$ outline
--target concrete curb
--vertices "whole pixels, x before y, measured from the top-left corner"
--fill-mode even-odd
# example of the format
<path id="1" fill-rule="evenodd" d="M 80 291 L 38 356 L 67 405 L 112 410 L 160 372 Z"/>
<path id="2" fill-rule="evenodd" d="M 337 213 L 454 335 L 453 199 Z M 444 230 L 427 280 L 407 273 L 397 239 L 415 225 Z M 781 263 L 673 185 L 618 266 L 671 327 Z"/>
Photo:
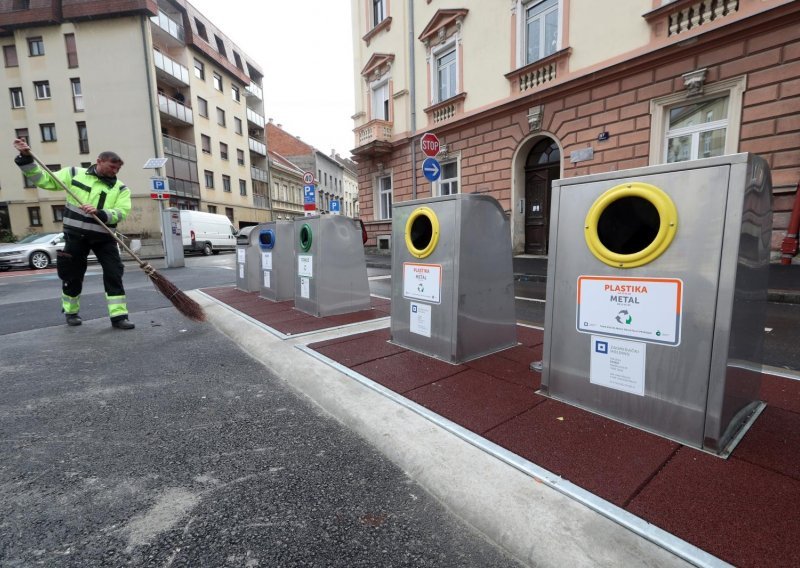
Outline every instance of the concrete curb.
<path id="1" fill-rule="evenodd" d="M 408 409 L 304 353 L 295 347 L 343 335 L 342 331 L 324 332 L 300 338 L 281 340 L 261 326 L 246 320 L 202 293 L 192 291 L 191 295 L 205 308 L 210 323 L 238 344 L 241 349 L 345 426 L 357 433 L 395 463 L 459 517 L 493 542 L 529 566 L 569 566 L 573 567 L 620 566 L 689 566 L 687 562 L 476 447 Z M 348 329 L 347 334 L 386 327 L 384 322 L 366 322 L 362 327 Z"/>

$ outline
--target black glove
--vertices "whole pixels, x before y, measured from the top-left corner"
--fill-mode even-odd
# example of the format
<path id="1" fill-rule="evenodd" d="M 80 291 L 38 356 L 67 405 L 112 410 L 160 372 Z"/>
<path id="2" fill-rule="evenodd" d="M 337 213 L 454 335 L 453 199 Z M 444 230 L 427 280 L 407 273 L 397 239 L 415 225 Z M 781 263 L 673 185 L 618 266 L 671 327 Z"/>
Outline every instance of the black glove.
<path id="1" fill-rule="evenodd" d="M 22 166 L 30 164 L 34 162 L 34 158 L 30 155 L 26 155 L 20 154 L 15 157 L 15 162 L 18 166 Z"/>

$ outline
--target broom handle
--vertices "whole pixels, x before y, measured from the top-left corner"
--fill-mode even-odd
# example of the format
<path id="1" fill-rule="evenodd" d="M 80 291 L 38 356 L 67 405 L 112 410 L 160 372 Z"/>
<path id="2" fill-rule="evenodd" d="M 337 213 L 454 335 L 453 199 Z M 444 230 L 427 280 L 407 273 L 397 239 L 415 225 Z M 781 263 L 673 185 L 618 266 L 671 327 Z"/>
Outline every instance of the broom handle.
<path id="1" fill-rule="evenodd" d="M 89 214 L 123 247 L 127 253 L 131 255 L 139 264 L 141 268 L 144 268 L 149 265 L 140 258 L 116 235 L 116 231 L 110 228 L 94 213 Z M 82 206 L 82 201 L 58 178 L 52 172 L 30 149 L 29 151 L 31 156 L 42 169 L 66 192 Z"/>

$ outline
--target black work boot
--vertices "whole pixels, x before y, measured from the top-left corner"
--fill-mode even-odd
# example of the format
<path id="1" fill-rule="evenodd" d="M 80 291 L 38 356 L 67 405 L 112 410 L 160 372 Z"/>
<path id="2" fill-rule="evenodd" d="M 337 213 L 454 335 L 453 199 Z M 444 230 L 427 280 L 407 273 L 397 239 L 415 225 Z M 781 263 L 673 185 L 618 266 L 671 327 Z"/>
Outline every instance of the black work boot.
<path id="1" fill-rule="evenodd" d="M 76 313 L 74 314 L 65 314 L 66 322 L 68 326 L 79 326 L 82 324 L 82 320 L 80 316 Z"/>
<path id="2" fill-rule="evenodd" d="M 112 321 L 112 327 L 117 329 L 130 330 L 135 328 L 135 324 L 131 322 L 126 318 L 123 318 L 118 320 Z"/>

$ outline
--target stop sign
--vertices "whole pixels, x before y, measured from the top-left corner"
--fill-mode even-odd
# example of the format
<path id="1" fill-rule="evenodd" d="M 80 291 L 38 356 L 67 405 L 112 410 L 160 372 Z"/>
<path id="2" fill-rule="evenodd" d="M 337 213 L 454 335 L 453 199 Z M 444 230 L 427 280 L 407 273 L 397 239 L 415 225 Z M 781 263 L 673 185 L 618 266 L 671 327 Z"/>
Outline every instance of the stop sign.
<path id="1" fill-rule="evenodd" d="M 435 157 L 439 153 L 440 149 L 440 142 L 438 138 L 435 134 L 431 133 L 425 133 L 421 138 L 420 142 L 421 148 L 424 154 L 429 157 Z"/>

